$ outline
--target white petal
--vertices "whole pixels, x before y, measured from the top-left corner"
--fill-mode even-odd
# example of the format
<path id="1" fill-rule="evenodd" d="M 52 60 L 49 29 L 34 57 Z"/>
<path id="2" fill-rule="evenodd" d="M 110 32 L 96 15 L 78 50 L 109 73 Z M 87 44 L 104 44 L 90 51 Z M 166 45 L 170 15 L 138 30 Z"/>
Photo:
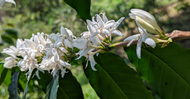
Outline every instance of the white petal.
<path id="1" fill-rule="evenodd" d="M 129 13 L 129 15 L 131 19 L 135 19 L 135 15 L 131 13 Z"/>
<path id="2" fill-rule="evenodd" d="M 0 0 L 0 9 L 2 7 L 5 2 L 5 0 Z"/>
<path id="3" fill-rule="evenodd" d="M 79 38 L 75 40 L 73 44 L 73 46 L 79 48 L 79 49 L 83 49 L 87 44 L 86 45 L 87 41 L 86 39 L 81 39 Z"/>
<path id="4" fill-rule="evenodd" d="M 16 47 L 19 48 L 21 45 L 23 41 L 21 39 L 17 39 Z"/>
<path id="5" fill-rule="evenodd" d="M 67 39 L 65 39 L 64 42 L 64 44 L 70 48 L 73 48 L 72 43 L 72 42 Z"/>
<path id="6" fill-rule="evenodd" d="M 104 24 L 104 28 L 107 29 L 113 26 L 114 26 L 115 23 L 111 22 L 113 23 L 109 23 L 105 25 Z"/>
<path id="7" fill-rule="evenodd" d="M 121 17 L 116 23 L 119 25 L 125 18 L 126 17 Z"/>
<path id="8" fill-rule="evenodd" d="M 107 29 L 103 29 L 103 33 L 106 35 L 110 35 L 109 31 Z"/>
<path id="9" fill-rule="evenodd" d="M 94 38 L 94 37 L 100 33 L 100 31 L 98 31 L 94 33 L 90 36 L 90 39 Z"/>
<path id="10" fill-rule="evenodd" d="M 69 37 L 69 34 L 64 27 L 62 27 L 62 25 L 60 30 L 62 35 L 66 35 L 64 36 Z"/>
<path id="11" fill-rule="evenodd" d="M 142 39 L 139 39 L 137 45 L 136 51 L 137 55 L 138 58 L 141 59 L 141 49 L 142 43 Z"/>
<path id="12" fill-rule="evenodd" d="M 13 3 L 16 7 L 16 4 L 14 0 L 5 0 L 5 2 Z"/>
<path id="13" fill-rule="evenodd" d="M 147 44 L 151 46 L 153 48 L 155 48 L 156 44 L 154 40 L 146 35 L 147 34 L 143 34 L 142 37 L 142 41 L 143 41 Z"/>
<path id="14" fill-rule="evenodd" d="M 98 14 L 96 17 L 97 24 L 98 22 L 99 27 L 103 27 L 104 25 L 104 23 L 102 19 Z"/>
<path id="15" fill-rule="evenodd" d="M 103 13 L 103 18 L 105 24 L 108 20 L 105 14 L 106 13 Z"/>
<path id="16" fill-rule="evenodd" d="M 53 55 L 54 59 L 55 62 L 59 61 L 59 56 L 56 50 L 55 50 L 53 47 L 52 52 L 54 56 Z"/>
<path id="17" fill-rule="evenodd" d="M 92 70 L 97 71 L 97 69 L 95 67 L 96 63 L 94 59 L 93 55 L 89 55 L 89 62 L 90 60 Z"/>
<path id="18" fill-rule="evenodd" d="M 135 40 L 140 39 L 138 38 L 142 35 L 138 34 L 137 34 L 130 36 L 123 40 L 125 41 L 129 41 L 135 39 Z"/>
<path id="19" fill-rule="evenodd" d="M 82 34 L 81 38 L 88 39 L 91 35 L 92 34 L 88 31 L 81 33 L 81 36 Z"/>
<path id="20" fill-rule="evenodd" d="M 156 21 L 154 17 L 155 16 L 153 16 L 149 13 L 143 10 L 139 9 L 131 9 L 130 12 L 136 16 L 138 16 L 144 20 L 145 20 L 149 23 L 155 23 Z"/>
<path id="21" fill-rule="evenodd" d="M 114 30 L 112 33 L 117 35 L 123 37 L 123 34 L 118 30 Z"/>
<path id="22" fill-rule="evenodd" d="M 66 28 L 65 28 L 70 37 L 73 37 L 73 35 L 72 31 Z"/>

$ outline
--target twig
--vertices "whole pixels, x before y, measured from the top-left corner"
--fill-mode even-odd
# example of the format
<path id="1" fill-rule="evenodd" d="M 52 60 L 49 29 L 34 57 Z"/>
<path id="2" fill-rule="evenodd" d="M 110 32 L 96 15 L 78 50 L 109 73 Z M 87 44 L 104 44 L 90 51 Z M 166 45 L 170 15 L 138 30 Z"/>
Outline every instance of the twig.
<path id="1" fill-rule="evenodd" d="M 186 39 L 190 39 L 190 31 L 183 31 L 175 30 L 171 33 L 166 33 L 165 35 L 169 36 L 173 41 L 183 40 Z M 130 41 L 126 42 L 124 42 L 115 44 L 115 47 L 114 48 L 122 47 L 127 45 Z M 138 40 L 134 40 L 131 45 L 137 44 Z M 155 36 L 160 37 L 158 35 Z"/>

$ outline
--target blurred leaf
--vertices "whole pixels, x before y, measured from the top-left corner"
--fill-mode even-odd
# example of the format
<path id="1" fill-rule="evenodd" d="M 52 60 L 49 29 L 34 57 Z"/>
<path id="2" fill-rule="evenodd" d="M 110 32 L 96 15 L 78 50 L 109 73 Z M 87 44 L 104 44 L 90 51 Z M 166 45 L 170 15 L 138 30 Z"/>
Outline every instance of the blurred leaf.
<path id="1" fill-rule="evenodd" d="M 25 99 L 27 93 L 29 88 L 28 87 L 28 86 L 30 82 L 30 80 L 28 80 L 26 84 L 26 86 L 23 94 L 23 98 L 21 99 Z"/>
<path id="2" fill-rule="evenodd" d="M 8 86 L 11 82 L 11 71 L 6 68 L 3 67 L 4 63 L 5 62 L 0 62 L 0 85 L 3 83 Z"/>
<path id="3" fill-rule="evenodd" d="M 3 34 L 2 36 L 1 34 L 2 40 L 3 41 L 5 42 L 13 45 L 14 43 L 14 42 L 10 36 L 6 34 Z"/>
<path id="4" fill-rule="evenodd" d="M 90 66 L 89 64 L 87 68 L 87 69 L 84 69 L 85 72 L 85 74 L 87 77 L 90 83 L 100 98 L 105 99 L 153 99 L 151 92 L 148 90 L 147 90 L 142 81 L 142 80 L 138 74 L 131 68 L 127 65 L 126 64 L 122 58 L 117 55 L 110 53 L 106 53 L 104 54 L 99 54 L 98 57 L 95 57 L 97 63 L 95 67 L 97 70 L 98 71 L 93 71 Z M 86 65 L 85 61 L 83 64 L 83 67 L 85 68 Z"/>
<path id="5" fill-rule="evenodd" d="M 166 48 L 161 48 L 161 45 L 157 45 L 157 47 L 153 49 L 154 48 L 148 47 L 150 48 L 141 48 L 142 52 L 142 56 L 141 59 L 138 59 L 136 53 L 136 46 L 131 46 L 125 49 L 130 60 L 135 66 L 137 70 L 143 79 L 147 82 L 149 87 L 155 91 L 159 96 L 160 98 L 165 99 L 190 99 L 190 76 L 189 78 L 190 72 L 190 60 L 189 62 L 190 56 L 190 50 L 185 49 L 181 47 L 181 46 L 174 42 L 169 44 Z"/>
<path id="6" fill-rule="evenodd" d="M 18 32 L 16 30 L 12 29 L 7 29 L 5 30 L 5 34 L 6 34 L 10 36 L 15 39 L 19 38 L 18 37 Z"/>
<path id="7" fill-rule="evenodd" d="M 7 74 L 7 72 L 8 70 L 2 66 L 5 64 L 2 62 L 0 62 L 0 75 L 1 73 L 0 78 L 0 86 L 2 84 Z"/>
<path id="8" fill-rule="evenodd" d="M 91 19 L 90 11 L 91 1 L 92 0 L 64 0 L 65 2 L 66 3 L 77 11 L 78 15 L 78 17 L 82 19 L 82 20 L 86 22 L 86 19 Z"/>
<path id="9" fill-rule="evenodd" d="M 45 99 L 57 99 L 57 93 L 59 85 L 59 75 L 53 78 L 53 79 L 48 85 L 46 89 L 46 95 Z"/>
<path id="10" fill-rule="evenodd" d="M 12 77 L 11 78 L 11 83 L 8 88 L 9 94 L 9 99 L 19 99 L 18 94 L 17 84 L 18 82 L 19 71 L 15 73 L 14 73 Z"/>

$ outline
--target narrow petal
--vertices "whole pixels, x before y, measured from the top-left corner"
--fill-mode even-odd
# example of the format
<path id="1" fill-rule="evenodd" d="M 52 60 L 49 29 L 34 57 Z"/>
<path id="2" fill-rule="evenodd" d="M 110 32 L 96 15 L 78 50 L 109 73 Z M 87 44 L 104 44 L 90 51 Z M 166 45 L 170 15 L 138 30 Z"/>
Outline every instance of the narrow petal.
<path id="1" fill-rule="evenodd" d="M 141 49 L 142 43 L 142 39 L 139 39 L 137 45 L 136 51 L 137 55 L 138 58 L 141 59 Z"/>
<path id="2" fill-rule="evenodd" d="M 153 48 L 155 48 L 156 44 L 154 40 L 146 35 L 147 34 L 143 34 L 142 37 L 142 41 L 149 45 Z"/>
<path id="3" fill-rule="evenodd" d="M 67 36 L 65 37 L 69 37 L 69 34 L 63 26 L 62 25 L 60 30 L 61 34 Z"/>
<path id="4" fill-rule="evenodd" d="M 94 59 L 93 55 L 89 55 L 89 59 L 91 66 L 92 70 L 97 71 L 97 69 L 95 67 L 96 63 Z"/>
<path id="5" fill-rule="evenodd" d="M 105 14 L 106 13 L 103 13 L 103 18 L 105 24 L 108 20 Z"/>
<path id="6" fill-rule="evenodd" d="M 135 40 L 139 39 L 140 35 L 141 34 L 137 34 L 130 36 L 123 40 L 125 41 L 129 41 L 135 39 Z"/>
<path id="7" fill-rule="evenodd" d="M 109 31 L 107 29 L 103 29 L 103 31 L 102 32 L 106 35 L 110 35 Z"/>
<path id="8" fill-rule="evenodd" d="M 13 3 L 16 7 L 16 4 L 14 0 L 5 0 L 5 2 Z"/>
<path id="9" fill-rule="evenodd" d="M 100 31 L 98 31 L 94 33 L 90 36 L 90 39 L 94 38 L 94 37 L 100 33 Z"/>
<path id="10" fill-rule="evenodd" d="M 131 19 L 135 19 L 135 15 L 131 13 L 129 13 L 129 15 Z"/>
<path id="11" fill-rule="evenodd" d="M 104 26 L 104 23 L 102 19 L 98 14 L 96 17 L 96 20 L 98 24 L 99 28 Z"/>
<path id="12" fill-rule="evenodd" d="M 0 0 L 0 9 L 2 7 L 5 2 L 5 0 Z"/>
<path id="13" fill-rule="evenodd" d="M 104 24 L 104 28 L 107 29 L 113 26 L 114 26 L 115 23 L 111 22 L 113 23 L 109 23 L 105 25 Z"/>
<path id="14" fill-rule="evenodd" d="M 117 35 L 123 37 L 123 34 L 118 30 L 114 30 L 112 33 Z"/>

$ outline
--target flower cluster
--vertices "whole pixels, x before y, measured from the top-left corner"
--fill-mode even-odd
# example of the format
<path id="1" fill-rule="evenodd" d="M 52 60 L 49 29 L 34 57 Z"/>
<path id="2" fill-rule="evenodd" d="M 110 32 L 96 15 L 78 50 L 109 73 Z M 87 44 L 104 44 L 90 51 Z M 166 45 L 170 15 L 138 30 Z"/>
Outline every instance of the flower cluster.
<path id="1" fill-rule="evenodd" d="M 37 35 L 34 35 L 34 33 L 30 39 L 23 39 L 25 40 L 18 39 L 17 42 L 16 47 L 12 46 L 3 50 L 2 53 L 5 53 L 11 56 L 5 58 L 5 62 L 4 67 L 9 68 L 16 66 L 20 67 L 20 70 L 23 71 L 27 71 L 28 79 L 29 80 L 32 74 L 32 71 L 37 68 L 36 73 L 37 77 L 40 78 L 39 75 L 39 71 L 44 72 L 44 70 L 50 71 L 53 76 L 54 76 L 57 74 L 58 70 L 62 70 L 61 71 L 62 78 L 66 72 L 66 68 L 70 68 L 72 66 L 68 63 L 67 56 L 70 56 L 70 52 L 71 52 L 73 47 L 72 44 L 73 40 L 73 35 L 71 31 L 65 28 L 61 27 L 61 33 L 56 33 L 58 34 L 53 33 L 50 35 L 46 35 L 43 33 L 37 33 Z"/>
<path id="2" fill-rule="evenodd" d="M 100 14 L 98 16 L 98 14 L 94 17 L 92 17 L 92 21 L 88 20 L 86 21 L 87 23 L 87 27 L 88 31 L 87 32 L 83 32 L 81 38 L 78 38 L 75 40 L 73 45 L 79 49 L 80 49 L 79 55 L 78 59 L 79 59 L 83 56 L 85 56 L 90 62 L 91 66 L 94 71 L 96 71 L 95 67 L 94 67 L 96 63 L 94 59 L 93 55 L 97 54 L 98 56 L 98 52 L 104 51 L 105 46 L 111 43 L 111 38 L 112 34 L 117 34 L 115 35 L 123 36 L 123 34 L 118 30 L 116 30 L 116 29 L 120 23 L 121 23 L 124 18 L 125 17 L 120 18 L 116 23 L 114 20 L 108 20 L 104 12 Z"/>
<path id="3" fill-rule="evenodd" d="M 76 38 L 73 34 L 69 29 L 62 27 L 60 29 L 60 33 L 53 33 L 49 35 L 42 33 L 37 33 L 37 35 L 33 34 L 31 38 L 22 40 L 18 38 L 17 42 L 16 47 L 12 46 L 3 50 L 2 53 L 5 53 L 11 56 L 5 58 L 5 62 L 4 67 L 9 68 L 16 66 L 20 67 L 21 71 L 27 71 L 28 79 L 29 80 L 35 68 L 36 70 L 36 74 L 39 79 L 39 71 L 43 72 L 46 70 L 51 73 L 53 77 L 60 73 L 57 72 L 60 71 L 63 78 L 65 74 L 67 69 L 71 68 L 71 62 L 73 58 L 72 56 L 80 56 L 76 59 L 80 59 L 82 56 L 86 57 L 87 62 L 86 66 L 88 66 L 88 61 L 90 61 L 91 68 L 96 71 L 95 64 L 96 66 L 96 62 L 93 56 L 103 52 L 109 51 L 112 46 L 112 34 L 115 34 L 119 36 L 123 37 L 123 35 L 117 28 L 122 21 L 123 21 L 124 17 L 120 18 L 118 21 L 110 20 L 106 17 L 105 13 L 95 15 L 91 20 L 86 20 L 88 31 L 82 33 L 80 38 Z M 129 37 L 123 41 L 128 41 L 127 47 L 128 45 L 129 47 L 134 40 L 138 40 L 137 47 L 136 51 L 138 58 L 141 58 L 141 51 L 142 41 L 149 45 L 153 48 L 155 48 L 156 44 L 161 42 L 167 44 L 173 41 L 167 37 L 159 27 L 155 19 L 152 15 L 145 11 L 138 9 L 132 9 L 130 14 L 129 14 L 132 19 L 135 19 L 137 25 L 140 33 Z M 74 53 L 74 47 L 80 50 L 78 53 Z M 159 34 L 160 38 L 154 36 Z"/>

